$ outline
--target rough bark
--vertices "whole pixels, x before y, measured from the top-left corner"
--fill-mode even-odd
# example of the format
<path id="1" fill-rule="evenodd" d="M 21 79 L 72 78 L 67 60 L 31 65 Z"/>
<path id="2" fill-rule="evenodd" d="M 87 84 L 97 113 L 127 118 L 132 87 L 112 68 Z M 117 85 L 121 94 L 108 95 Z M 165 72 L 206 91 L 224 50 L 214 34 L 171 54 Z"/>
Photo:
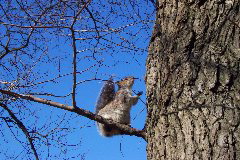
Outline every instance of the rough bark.
<path id="1" fill-rule="evenodd" d="M 157 7 L 156 22 L 149 48 L 149 53 L 146 65 L 147 67 L 146 79 L 148 110 L 148 116 L 146 126 L 147 142 L 148 140 L 147 152 L 149 160 L 155 160 L 182 159 L 187 160 L 205 159 L 221 160 L 240 159 L 240 78 L 239 74 L 240 54 L 240 44 L 239 39 L 240 27 L 240 1 L 234 0 L 230 1 L 220 0 L 199 0 L 195 1 L 189 0 L 182 1 L 174 0 L 158 0 Z"/>

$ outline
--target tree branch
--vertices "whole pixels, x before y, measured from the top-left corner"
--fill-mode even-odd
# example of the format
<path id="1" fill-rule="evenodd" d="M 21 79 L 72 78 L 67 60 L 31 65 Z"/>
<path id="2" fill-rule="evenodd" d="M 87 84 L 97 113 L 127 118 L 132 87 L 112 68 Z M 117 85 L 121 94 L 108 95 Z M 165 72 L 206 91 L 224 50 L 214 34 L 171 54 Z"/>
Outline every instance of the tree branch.
<path id="1" fill-rule="evenodd" d="M 70 106 L 49 100 L 36 97 L 29 95 L 18 94 L 14 92 L 9 91 L 0 89 L 0 92 L 7 95 L 12 96 L 16 98 L 20 98 L 31 101 L 44 104 L 51 106 L 69 111 L 81 115 L 90 119 L 101 123 L 106 124 L 113 127 L 116 127 L 123 132 L 123 134 L 132 136 L 133 135 L 139 137 L 140 137 L 146 140 L 145 131 L 143 130 L 138 130 L 134 128 L 132 128 L 127 125 L 116 123 L 114 121 L 106 119 L 87 110 L 82 109 L 77 107 Z"/>
<path id="2" fill-rule="evenodd" d="M 32 150 L 36 159 L 37 160 L 39 160 L 37 152 L 33 143 L 33 140 L 29 134 L 28 130 L 27 129 L 24 125 L 14 114 L 5 104 L 1 103 L 0 102 L 0 106 L 1 106 L 6 110 L 16 123 L 17 125 L 23 132 L 27 138 L 30 144 Z"/>
<path id="3" fill-rule="evenodd" d="M 74 24 L 76 23 L 77 19 L 77 18 L 87 6 L 91 1 L 92 0 L 87 0 L 89 1 L 85 3 L 81 9 L 77 12 L 76 17 L 75 15 L 71 26 L 70 29 L 72 37 L 72 41 L 73 53 L 73 78 L 72 95 L 72 104 L 75 108 L 77 106 L 76 103 L 76 88 L 77 78 L 76 74 L 77 70 L 77 53 L 76 40 L 74 28 Z"/>

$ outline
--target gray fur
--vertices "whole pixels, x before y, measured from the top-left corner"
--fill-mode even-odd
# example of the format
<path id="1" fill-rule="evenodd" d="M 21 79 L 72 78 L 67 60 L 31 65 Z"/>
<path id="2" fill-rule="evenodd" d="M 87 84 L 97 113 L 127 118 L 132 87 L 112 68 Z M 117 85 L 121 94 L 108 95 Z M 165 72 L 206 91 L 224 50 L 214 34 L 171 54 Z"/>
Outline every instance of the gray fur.
<path id="1" fill-rule="evenodd" d="M 138 100 L 140 95 L 134 96 L 132 96 L 132 87 L 134 82 L 134 78 L 132 77 L 127 77 L 125 78 L 119 82 L 117 82 L 118 86 L 118 90 L 114 95 L 112 99 L 112 92 L 107 92 L 110 91 L 112 87 L 111 85 L 106 85 L 102 87 L 104 88 L 105 86 L 105 90 L 102 90 L 100 94 L 100 104 L 97 103 L 96 109 L 96 113 L 101 116 L 107 119 L 110 119 L 116 122 L 124 124 L 130 125 L 130 111 L 132 106 L 136 104 Z M 104 124 L 98 123 L 97 122 L 98 129 L 99 127 L 99 131 L 103 136 L 112 137 L 110 136 L 121 134 L 121 131 L 115 128 L 110 127 Z M 109 93 L 110 97 L 109 99 L 108 95 Z"/>

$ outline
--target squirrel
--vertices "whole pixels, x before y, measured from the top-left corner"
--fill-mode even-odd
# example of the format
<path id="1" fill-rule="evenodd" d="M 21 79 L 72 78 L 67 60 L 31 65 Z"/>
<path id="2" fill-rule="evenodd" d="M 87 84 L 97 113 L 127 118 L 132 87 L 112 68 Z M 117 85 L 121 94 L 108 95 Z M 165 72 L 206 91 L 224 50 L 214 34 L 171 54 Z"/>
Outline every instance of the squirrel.
<path id="1" fill-rule="evenodd" d="M 139 92 L 136 96 L 132 96 L 132 87 L 134 83 L 134 77 L 126 77 L 120 81 L 116 82 L 117 86 L 118 84 L 118 89 L 116 93 L 115 94 L 114 83 L 111 77 L 103 86 L 100 92 L 100 95 L 97 102 L 96 107 L 96 114 L 102 116 L 103 118 L 110 119 L 114 121 L 119 123 L 129 125 L 130 127 L 130 110 L 132 106 L 137 104 L 139 98 L 142 94 L 142 92 Z M 111 137 L 115 135 L 118 135 L 123 134 L 119 129 L 111 127 L 107 125 L 100 123 L 97 122 L 97 124 L 100 134 L 106 137 Z"/>

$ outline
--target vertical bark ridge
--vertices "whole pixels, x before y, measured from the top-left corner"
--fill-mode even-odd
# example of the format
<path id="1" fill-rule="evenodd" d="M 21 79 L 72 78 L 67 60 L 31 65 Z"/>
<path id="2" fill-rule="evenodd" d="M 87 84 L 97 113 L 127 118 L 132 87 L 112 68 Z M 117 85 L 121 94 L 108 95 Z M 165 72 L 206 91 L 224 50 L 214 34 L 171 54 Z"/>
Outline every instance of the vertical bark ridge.
<path id="1" fill-rule="evenodd" d="M 148 116 L 146 126 L 148 144 L 147 148 L 149 160 L 184 159 L 184 160 L 199 159 L 240 159 L 240 130 L 239 126 L 240 122 L 240 80 L 239 75 L 240 53 L 240 44 L 239 39 L 240 27 L 238 26 L 240 19 L 239 7 L 240 1 L 204 1 L 200 0 L 196 1 L 159 0 L 159 8 L 156 15 L 156 22 L 149 47 L 149 53 L 146 65 L 147 69 L 146 76 L 148 111 Z"/>

